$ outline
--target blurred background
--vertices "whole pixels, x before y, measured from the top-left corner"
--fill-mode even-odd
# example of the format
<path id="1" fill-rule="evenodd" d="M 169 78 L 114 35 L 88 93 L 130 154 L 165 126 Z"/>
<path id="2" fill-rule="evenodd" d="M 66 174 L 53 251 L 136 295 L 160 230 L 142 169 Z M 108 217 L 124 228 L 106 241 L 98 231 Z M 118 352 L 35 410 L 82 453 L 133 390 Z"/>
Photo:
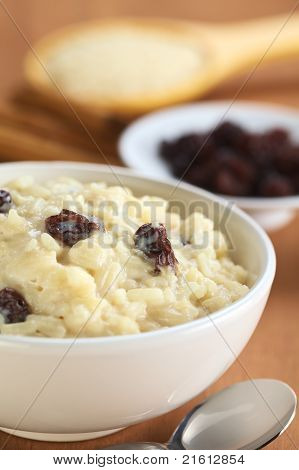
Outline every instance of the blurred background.
<path id="1" fill-rule="evenodd" d="M 32 43 L 51 31 L 70 23 L 84 20 L 114 16 L 153 16 L 214 22 L 236 21 L 288 12 L 294 7 L 294 0 L 253 0 L 249 2 L 234 0 L 211 0 L 207 2 L 200 0 L 186 0 L 182 2 L 174 2 L 170 0 L 154 0 L 150 2 L 143 0 L 111 0 L 107 2 L 96 0 L 53 0 L 49 2 L 45 0 L 8 0 L 1 2 L 0 13 L 0 59 L 1 67 L 0 96 L 2 100 L 14 93 L 17 87 L 22 85 L 22 60 L 28 48 L 25 38 Z M 294 88 L 298 91 L 299 75 L 299 61 L 288 60 L 274 65 L 261 66 L 242 94 L 242 98 L 270 100 L 292 105 L 299 104 L 299 94 L 294 104 Z M 213 92 L 209 97 L 214 98 L 231 96 L 237 87 L 235 79 L 234 83 L 230 83 Z"/>
<path id="2" fill-rule="evenodd" d="M 30 141 L 32 134 L 54 141 L 47 150 L 57 159 L 67 159 L 67 153 L 63 152 L 64 148 L 54 148 L 57 142 L 71 148 L 75 147 L 78 152 L 73 159 L 97 161 L 102 159 L 99 155 L 95 155 L 89 139 L 77 139 L 77 143 L 73 143 L 73 136 L 65 120 L 59 121 L 63 130 L 54 121 L 60 117 L 47 114 L 35 95 L 25 84 L 23 73 L 23 60 L 26 53 L 35 42 L 50 32 L 69 24 L 92 19 L 127 16 L 170 18 L 223 24 L 229 22 L 246 20 L 283 13 L 287 15 L 295 6 L 294 0 L 253 0 L 249 2 L 234 0 L 211 0 L 207 2 L 199 0 L 186 0 L 182 2 L 174 2 L 170 0 L 163 0 L 149 2 L 137 0 L 112 0 L 108 2 L 93 0 L 51 0 L 27 0 L 23 2 L 16 0 L 0 0 L 0 58 L 1 70 L 0 93 L 0 160 L 39 159 L 39 153 L 35 142 Z M 271 64 L 260 64 L 238 97 L 238 99 L 258 100 L 295 106 L 299 106 L 299 58 L 282 60 Z M 122 126 L 118 124 L 104 128 L 104 136 L 101 129 L 90 129 L 96 141 L 101 143 L 101 148 L 108 156 L 111 162 L 119 164 L 115 143 Z M 245 75 L 240 74 L 236 77 L 231 78 L 204 95 L 203 99 L 229 99 L 233 97 L 244 80 Z M 9 133 L 16 128 L 23 133 L 17 141 L 29 138 L 29 143 L 25 142 L 23 155 L 16 147 L 15 138 Z M 5 123 L 6 129 L 4 136 L 1 128 Z M 46 151 L 40 158 L 47 158 Z"/>
<path id="3" fill-rule="evenodd" d="M 209 0 L 208 2 L 200 0 L 186 0 L 179 2 L 168 0 L 154 0 L 150 2 L 143 0 L 111 0 L 107 1 L 95 0 L 54 0 L 50 2 L 46 0 L 8 0 L 1 2 L 0 13 L 0 57 L 1 69 L 0 92 L 1 101 L 6 98 L 22 84 L 22 60 L 28 48 L 24 35 L 29 42 L 33 43 L 44 35 L 55 29 L 77 21 L 114 16 L 153 16 L 213 22 L 221 22 L 236 21 L 288 12 L 294 7 L 294 0 L 253 0 L 249 2 L 236 0 Z M 294 97 L 294 89 L 298 92 L 299 76 L 299 60 L 287 60 L 282 63 L 260 67 L 243 92 L 240 98 L 259 99 L 293 105 L 299 105 L 299 93 Z M 241 80 L 233 80 L 209 94 L 209 98 L 231 97 Z M 3 9 L 4 4 L 12 18 Z"/>

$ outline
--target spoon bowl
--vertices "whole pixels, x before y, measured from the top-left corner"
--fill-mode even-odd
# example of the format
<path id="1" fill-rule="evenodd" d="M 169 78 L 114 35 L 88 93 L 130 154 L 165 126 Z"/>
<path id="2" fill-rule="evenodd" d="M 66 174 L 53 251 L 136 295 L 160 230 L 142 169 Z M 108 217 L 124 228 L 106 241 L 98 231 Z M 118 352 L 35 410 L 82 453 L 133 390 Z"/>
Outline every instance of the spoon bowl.
<path id="1" fill-rule="evenodd" d="M 167 450 L 168 448 L 166 445 L 158 443 L 150 442 L 135 442 L 137 443 L 132 442 L 134 443 L 129 443 L 119 444 L 114 446 L 110 446 L 108 450 Z"/>
<path id="2" fill-rule="evenodd" d="M 296 410 L 297 401 L 296 394 L 288 385 L 280 381 L 271 379 L 256 379 L 235 384 L 213 395 L 201 404 L 195 407 L 182 421 L 174 432 L 166 446 L 154 443 L 136 443 L 120 444 L 109 449 L 141 449 L 145 450 L 156 449 L 185 450 L 252 450 L 261 449 L 285 431 L 294 418 Z"/>
<path id="3" fill-rule="evenodd" d="M 227 78 L 258 63 L 262 58 L 263 62 L 299 54 L 299 15 L 294 14 L 287 20 L 286 15 L 223 25 L 154 18 L 128 18 L 108 19 L 72 25 L 55 32 L 39 41 L 27 55 L 25 62 L 25 76 L 30 85 L 44 97 L 49 105 L 55 107 L 60 111 L 67 110 L 70 106 L 94 116 L 107 115 L 129 118 L 160 107 L 182 102 L 201 96 Z"/>

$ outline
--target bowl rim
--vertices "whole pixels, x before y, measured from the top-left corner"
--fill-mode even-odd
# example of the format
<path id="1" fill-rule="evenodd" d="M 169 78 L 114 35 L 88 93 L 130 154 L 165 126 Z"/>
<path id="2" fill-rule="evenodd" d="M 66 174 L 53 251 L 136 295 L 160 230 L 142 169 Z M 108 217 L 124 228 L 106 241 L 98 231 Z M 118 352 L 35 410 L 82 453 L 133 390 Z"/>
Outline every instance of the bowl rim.
<path id="1" fill-rule="evenodd" d="M 276 255 L 272 242 L 262 227 L 240 208 L 234 205 L 230 208 L 242 220 L 252 228 L 257 234 L 261 245 L 265 254 L 265 267 L 258 279 L 245 296 L 226 307 L 218 310 L 201 318 L 175 326 L 137 334 L 91 337 L 50 338 L 44 337 L 36 337 L 17 335 L 0 335 L 0 346 L 7 343 L 31 345 L 58 346 L 69 346 L 67 352 L 75 345 L 91 346 L 97 344 L 106 345 L 138 343 L 172 336 L 178 333 L 185 333 L 189 330 L 208 328 L 211 325 L 215 327 L 215 324 L 220 322 L 227 317 L 231 317 L 238 314 L 240 311 L 239 307 L 243 307 L 250 304 L 255 298 L 262 297 L 266 290 L 270 289 L 275 275 L 276 267 Z M 80 162 L 58 161 L 54 161 L 50 163 L 51 167 L 71 168 L 84 170 L 88 168 L 95 171 L 112 174 L 110 167 L 117 174 L 163 184 L 177 185 L 177 180 L 169 177 L 168 181 L 151 178 L 133 169 L 111 165 Z M 185 182 L 181 182 L 180 186 L 183 190 L 190 191 L 204 197 L 214 201 L 222 206 L 228 202 L 225 199 L 219 196 Z M 49 162 L 43 161 L 25 161 L 23 162 L 11 162 L 1 164 L 1 167 L 36 166 L 41 168 L 49 166 Z"/>
<path id="2" fill-rule="evenodd" d="M 183 112 L 191 109 L 211 107 L 212 108 L 224 107 L 244 110 L 249 109 L 258 111 L 282 114 L 298 120 L 299 125 L 299 110 L 290 106 L 264 102 L 254 101 L 238 100 L 232 103 L 230 100 L 208 100 L 175 105 L 151 112 L 136 119 L 127 126 L 122 132 L 119 137 L 117 145 L 120 157 L 123 163 L 127 166 L 127 158 L 123 158 L 126 139 L 129 132 L 131 133 L 135 126 L 137 127 L 156 117 L 164 116 L 173 112 Z M 242 208 L 250 210 L 269 210 L 299 208 L 299 194 L 289 196 L 277 197 L 261 197 L 233 196 L 217 193 L 213 193 L 220 197 L 236 203 Z M 167 181 L 168 176 L 164 176 L 160 181 Z M 137 170 L 130 166 L 132 170 L 142 172 L 142 170 Z M 169 178 L 179 180 L 171 176 L 169 172 Z"/>

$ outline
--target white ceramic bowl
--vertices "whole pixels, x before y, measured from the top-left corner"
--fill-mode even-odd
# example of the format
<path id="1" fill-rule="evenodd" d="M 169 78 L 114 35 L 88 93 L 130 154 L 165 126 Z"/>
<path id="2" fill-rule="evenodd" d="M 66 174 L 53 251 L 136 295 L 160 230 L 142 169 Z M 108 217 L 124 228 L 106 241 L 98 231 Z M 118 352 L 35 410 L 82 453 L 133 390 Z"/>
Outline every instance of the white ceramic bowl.
<path id="1" fill-rule="evenodd" d="M 233 257 L 257 275 L 257 279 L 247 296 L 230 306 L 202 319 L 168 329 L 131 336 L 78 339 L 58 339 L 0 336 L 0 361 L 1 379 L 0 424 L 4 429 L 17 429 L 17 434 L 27 437 L 50 440 L 80 440 L 111 433 L 118 429 L 165 413 L 183 404 L 201 392 L 219 377 L 234 361 L 246 344 L 255 329 L 266 303 L 275 273 L 275 254 L 271 243 L 264 231 L 248 216 L 237 208 L 233 208 L 227 222 L 227 230 L 233 242 Z M 1 165 L 0 184 L 23 174 L 33 174 L 39 181 L 64 174 L 84 181 L 103 180 L 110 184 L 117 184 L 116 178 L 108 167 L 99 165 L 70 163 L 18 163 Z M 173 183 L 160 183 L 145 177 L 137 176 L 130 170 L 113 168 L 120 180 L 137 194 L 159 195 L 167 198 L 173 189 Z M 204 200 L 209 217 L 214 215 L 216 223 L 226 205 L 225 201 L 207 192 L 182 183 L 176 194 L 176 199 L 187 202 L 195 200 Z"/>
<path id="2" fill-rule="evenodd" d="M 165 139 L 173 139 L 190 132 L 208 131 L 224 120 L 230 120 L 242 126 L 252 132 L 262 132 L 270 128 L 282 126 L 288 130 L 295 141 L 299 141 L 299 112 L 285 107 L 254 103 L 219 101 L 210 101 L 174 107 L 150 114 L 137 120 L 125 129 L 119 140 L 119 153 L 124 163 L 129 167 L 142 172 L 148 176 L 158 177 L 163 180 L 170 176 L 170 171 L 166 163 L 159 157 L 158 150 L 159 143 Z M 232 200 L 249 213 L 268 231 L 280 228 L 291 220 L 299 206 L 299 196 L 268 198 L 240 197 L 226 198 Z"/>

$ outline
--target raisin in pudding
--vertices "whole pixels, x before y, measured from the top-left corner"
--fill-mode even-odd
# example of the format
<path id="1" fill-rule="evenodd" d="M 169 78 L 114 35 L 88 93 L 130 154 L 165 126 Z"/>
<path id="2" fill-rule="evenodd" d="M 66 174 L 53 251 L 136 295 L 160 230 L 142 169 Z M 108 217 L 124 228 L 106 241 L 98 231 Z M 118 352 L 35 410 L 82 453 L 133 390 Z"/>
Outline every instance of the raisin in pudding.
<path id="1" fill-rule="evenodd" d="M 73 179 L 63 177 L 40 184 L 31 177 L 24 176 L 7 184 L 0 192 L 0 251 L 1 261 L 0 284 L 0 334 L 12 334 L 49 337 L 100 336 L 134 334 L 169 327 L 194 320 L 229 305 L 248 293 L 249 276 L 244 268 L 234 263 L 230 257 L 224 235 L 214 229 L 213 222 L 197 211 L 183 220 L 178 213 L 168 211 L 168 202 L 158 197 L 135 197 L 129 189 L 118 186 L 110 187 L 101 182 L 83 183 Z"/>

